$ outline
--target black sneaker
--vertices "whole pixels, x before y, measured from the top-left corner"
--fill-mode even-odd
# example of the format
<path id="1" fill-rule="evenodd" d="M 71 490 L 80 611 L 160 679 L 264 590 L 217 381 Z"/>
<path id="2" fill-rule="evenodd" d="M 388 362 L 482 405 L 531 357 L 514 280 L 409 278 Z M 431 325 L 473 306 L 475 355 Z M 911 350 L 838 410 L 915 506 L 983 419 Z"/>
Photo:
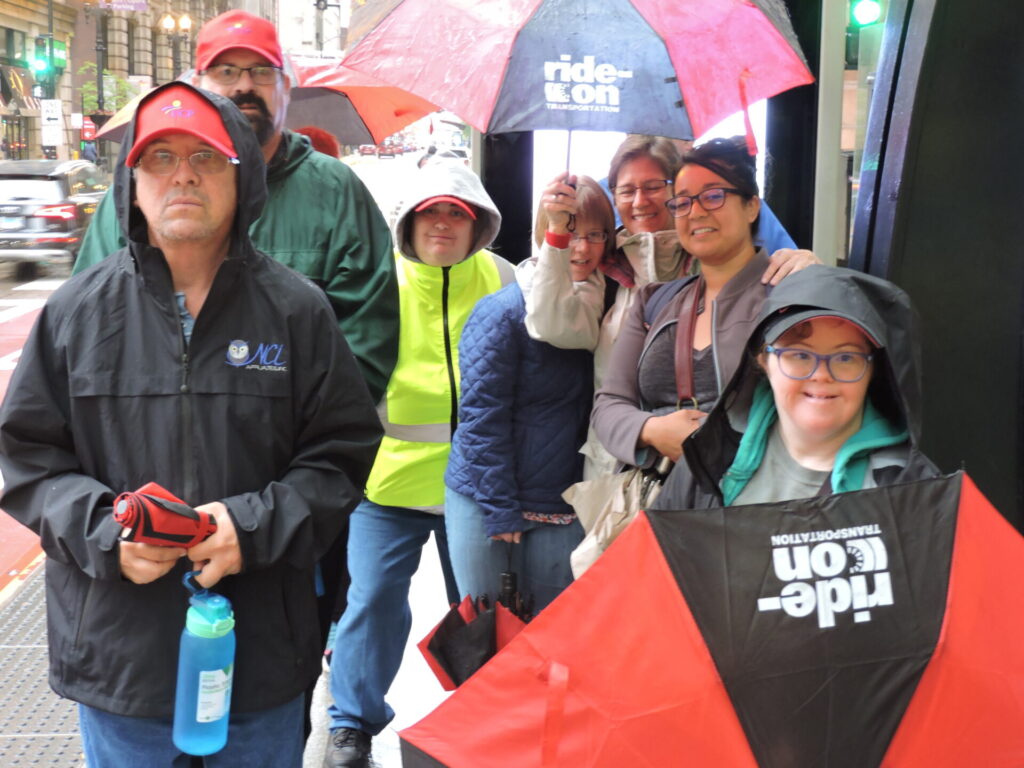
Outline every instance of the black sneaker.
<path id="1" fill-rule="evenodd" d="M 351 728 L 340 728 L 331 730 L 328 746 L 323 763 L 323 768 L 371 768 L 370 756 L 371 748 L 371 736 L 363 731 Z"/>

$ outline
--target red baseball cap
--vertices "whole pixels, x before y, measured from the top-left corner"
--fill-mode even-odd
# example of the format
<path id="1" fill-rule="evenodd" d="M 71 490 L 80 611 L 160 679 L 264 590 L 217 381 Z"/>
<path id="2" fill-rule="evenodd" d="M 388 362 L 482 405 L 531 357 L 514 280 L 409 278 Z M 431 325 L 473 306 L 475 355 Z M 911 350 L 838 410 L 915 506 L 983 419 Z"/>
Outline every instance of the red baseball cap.
<path id="1" fill-rule="evenodd" d="M 126 160 L 127 167 L 134 166 L 140 154 L 151 141 L 167 134 L 184 133 L 197 137 L 228 157 L 237 158 L 237 152 L 218 109 L 195 89 L 183 83 L 175 83 L 156 91 L 141 102 L 135 116 L 135 140 Z"/>
<path id="2" fill-rule="evenodd" d="M 456 197 L 443 195 L 429 198 L 425 200 L 415 207 L 414 211 L 419 212 L 434 204 L 439 203 L 446 202 L 457 206 L 464 210 L 473 220 L 477 219 L 477 215 L 470 205 L 464 201 Z"/>
<path id="3" fill-rule="evenodd" d="M 243 49 L 252 51 L 265 57 L 275 66 L 281 67 L 283 60 L 283 55 L 275 27 L 270 21 L 241 10 L 230 10 L 212 19 L 202 26 L 197 37 L 196 60 L 196 71 L 201 72 L 207 69 L 216 57 L 224 51 L 232 49 Z"/>

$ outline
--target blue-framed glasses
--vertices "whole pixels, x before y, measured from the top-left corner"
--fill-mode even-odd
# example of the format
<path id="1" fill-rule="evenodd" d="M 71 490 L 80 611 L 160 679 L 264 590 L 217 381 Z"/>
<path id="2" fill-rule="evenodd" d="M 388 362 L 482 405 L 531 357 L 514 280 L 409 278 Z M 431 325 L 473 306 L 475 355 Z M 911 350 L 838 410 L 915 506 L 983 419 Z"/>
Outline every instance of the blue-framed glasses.
<path id="1" fill-rule="evenodd" d="M 873 354 L 846 351 L 823 355 L 805 349 L 795 348 L 781 348 L 766 344 L 765 353 L 777 355 L 780 371 L 789 378 L 796 380 L 806 380 L 812 376 L 823 361 L 830 375 L 836 382 L 851 383 L 859 381 L 865 374 L 873 358 Z"/>

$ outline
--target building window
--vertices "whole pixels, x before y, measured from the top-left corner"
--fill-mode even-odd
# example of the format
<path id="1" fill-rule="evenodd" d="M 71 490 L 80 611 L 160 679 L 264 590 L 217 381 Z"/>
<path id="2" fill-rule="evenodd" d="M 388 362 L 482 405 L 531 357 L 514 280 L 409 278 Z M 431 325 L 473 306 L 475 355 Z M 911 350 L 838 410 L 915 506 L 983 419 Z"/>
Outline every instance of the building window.
<path id="1" fill-rule="evenodd" d="M 28 66 L 28 59 L 26 49 L 26 34 L 22 31 L 10 29 L 0 28 L 0 58 L 5 58 L 8 64 L 19 66 Z"/>
<path id="2" fill-rule="evenodd" d="M 127 71 L 129 75 L 134 75 L 139 74 L 137 66 L 137 57 L 138 53 L 137 46 L 137 26 L 134 20 L 129 19 L 127 26 Z"/>
<path id="3" fill-rule="evenodd" d="M 158 77 L 157 66 L 157 33 L 155 30 L 151 30 L 151 56 L 150 54 L 152 83 L 156 86 L 160 82 Z"/>

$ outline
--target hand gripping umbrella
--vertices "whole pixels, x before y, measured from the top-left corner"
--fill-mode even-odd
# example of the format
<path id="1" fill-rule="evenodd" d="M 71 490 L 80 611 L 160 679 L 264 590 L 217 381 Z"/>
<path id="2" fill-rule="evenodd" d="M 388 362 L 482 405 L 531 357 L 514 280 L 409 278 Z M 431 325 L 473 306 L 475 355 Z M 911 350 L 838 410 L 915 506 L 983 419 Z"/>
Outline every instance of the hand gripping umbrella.
<path id="1" fill-rule="evenodd" d="M 525 0 L 393 0 L 360 6 L 353 15 L 349 40 L 356 40 L 342 64 L 420 96 L 452 112 L 484 133 L 549 129 L 581 129 L 631 132 L 688 139 L 701 135 L 719 121 L 757 101 L 812 81 L 781 0 Z"/>
<path id="2" fill-rule="evenodd" d="M 197 511 L 156 483 L 148 483 L 136 491 L 122 493 L 115 499 L 113 517 L 125 529 L 121 535 L 124 540 L 162 546 L 190 548 L 200 543 L 217 529 L 216 521 L 209 513 Z"/>
<path id="3" fill-rule="evenodd" d="M 632 766 L 650 768 L 679 765 L 854 768 L 869 766 L 952 768 L 967 765 L 1024 766 L 1024 540 L 988 503 L 964 474 L 815 499 L 714 510 L 642 513 L 601 558 L 484 667 L 422 721 L 401 732 L 405 768 L 429 766 Z"/>

